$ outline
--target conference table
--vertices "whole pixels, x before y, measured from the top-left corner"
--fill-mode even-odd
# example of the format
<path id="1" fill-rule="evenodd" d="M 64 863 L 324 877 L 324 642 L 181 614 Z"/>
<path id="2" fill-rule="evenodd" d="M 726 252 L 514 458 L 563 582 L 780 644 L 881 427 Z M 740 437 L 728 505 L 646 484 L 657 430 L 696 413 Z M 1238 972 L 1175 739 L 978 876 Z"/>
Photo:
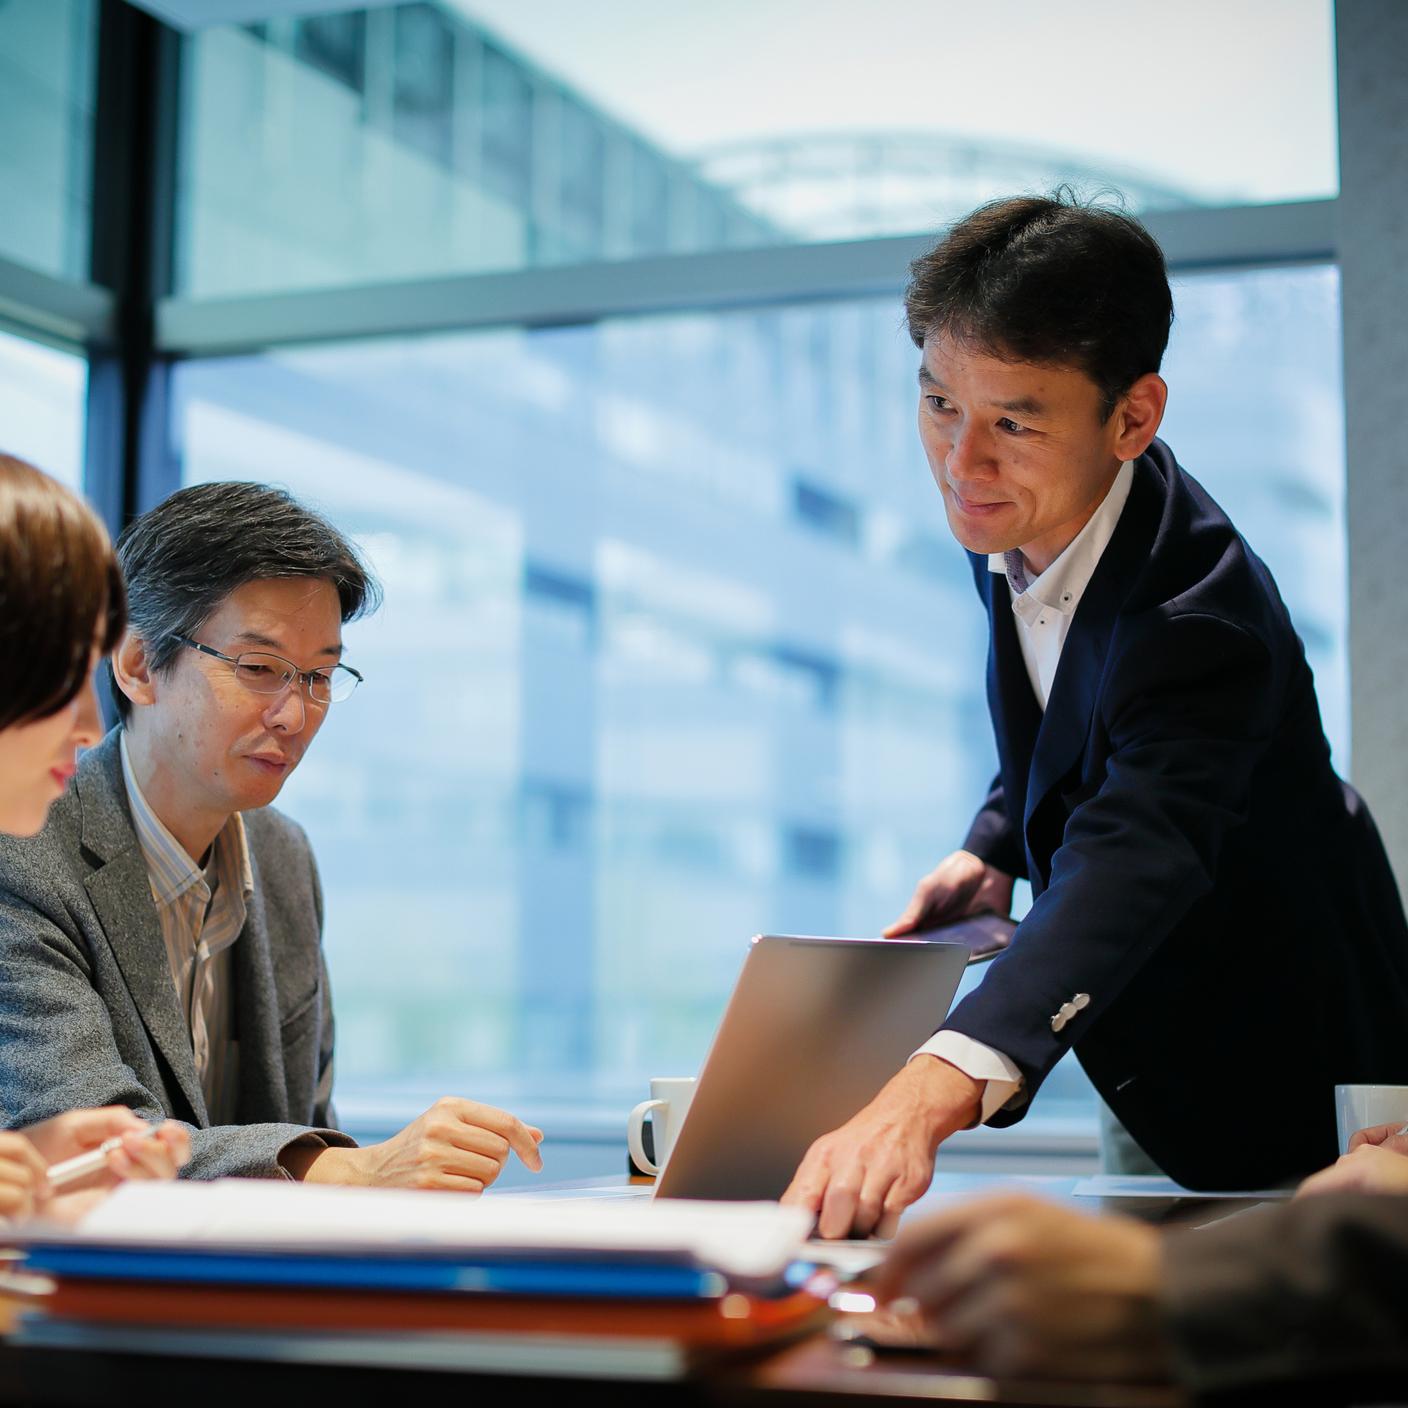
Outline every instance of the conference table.
<path id="1" fill-rule="evenodd" d="M 11 1334 L 20 1305 L 0 1302 L 0 1403 L 41 1405 L 241 1403 L 463 1401 L 514 1403 L 560 1397 L 565 1406 L 582 1401 L 693 1403 L 703 1405 L 817 1405 L 875 1403 L 988 1403 L 1057 1408 L 1178 1408 L 1186 1399 L 1170 1386 L 1067 1382 L 1008 1382 L 981 1378 L 927 1353 L 879 1351 L 844 1340 L 833 1326 L 768 1351 L 710 1362 L 699 1369 L 657 1375 L 617 1372 L 587 1352 L 576 1366 L 556 1362 L 548 1373 L 526 1356 L 522 1363 L 487 1370 L 469 1354 L 457 1355 L 454 1335 L 440 1336 L 431 1349 L 410 1337 L 380 1340 L 360 1335 L 196 1335 L 166 1331 L 110 1332 L 102 1342 L 63 1346 L 29 1344 Z M 1120 1212 L 1167 1226 L 1193 1227 L 1252 1210 L 1255 1200 L 1167 1197 L 1075 1198 L 1075 1178 L 938 1173 L 930 1192 L 908 1214 L 914 1217 L 959 1195 L 1017 1187 L 1090 1211 Z M 610 1196 L 628 1183 L 624 1176 L 538 1188 L 534 1196 L 593 1199 Z"/>

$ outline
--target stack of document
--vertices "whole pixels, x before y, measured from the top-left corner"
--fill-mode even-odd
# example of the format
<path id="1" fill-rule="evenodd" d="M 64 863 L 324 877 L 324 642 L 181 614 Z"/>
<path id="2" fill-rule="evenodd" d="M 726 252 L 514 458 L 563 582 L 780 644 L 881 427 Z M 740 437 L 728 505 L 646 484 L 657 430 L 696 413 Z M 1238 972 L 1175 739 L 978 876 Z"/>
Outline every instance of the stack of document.
<path id="1" fill-rule="evenodd" d="M 639 1201 L 629 1203 L 472 1199 L 451 1194 L 352 1189 L 242 1180 L 124 1184 L 74 1231 L 33 1227 L 23 1239 L 27 1270 L 52 1278 L 53 1290 L 21 1329 L 30 1342 L 176 1349 L 171 1336 L 228 1332 L 220 1353 L 255 1353 L 290 1335 L 335 1337 L 341 1363 L 354 1339 L 361 1354 L 376 1354 L 378 1336 L 393 1339 L 404 1354 L 406 1337 L 428 1337 L 429 1362 L 511 1371 L 530 1349 L 535 1370 L 583 1374 L 604 1356 L 614 1374 L 630 1368 L 676 1372 L 698 1354 L 754 1345 L 816 1324 L 824 1303 L 798 1286 L 797 1266 L 812 1219 L 803 1212 L 770 1204 Z"/>

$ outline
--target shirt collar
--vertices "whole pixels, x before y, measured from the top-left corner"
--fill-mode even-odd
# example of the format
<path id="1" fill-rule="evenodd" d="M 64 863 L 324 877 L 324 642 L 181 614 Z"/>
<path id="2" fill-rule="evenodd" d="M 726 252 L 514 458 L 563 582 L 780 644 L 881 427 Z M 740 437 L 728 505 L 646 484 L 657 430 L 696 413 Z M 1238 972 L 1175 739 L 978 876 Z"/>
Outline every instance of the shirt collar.
<path id="1" fill-rule="evenodd" d="M 988 571 L 1006 576 L 1014 598 L 1027 591 L 1041 605 L 1069 615 L 1074 613 L 1115 530 L 1132 487 L 1133 462 L 1127 461 L 1122 464 L 1106 496 L 1091 518 L 1067 547 L 1044 572 L 1033 578 L 1026 575 L 1026 564 L 1018 552 L 989 554 Z M 1021 576 L 1009 569 L 1008 557 L 1017 559 L 1011 566 L 1021 570 Z"/>
<path id="2" fill-rule="evenodd" d="M 138 786 L 132 767 L 124 730 L 118 737 L 123 776 L 137 837 L 146 865 L 155 901 L 161 907 L 169 906 L 195 884 L 206 882 L 201 867 L 193 860 L 152 809 Z M 216 838 L 214 857 L 222 883 L 238 882 L 246 899 L 253 891 L 253 878 L 244 824 L 240 813 L 234 813 Z"/>

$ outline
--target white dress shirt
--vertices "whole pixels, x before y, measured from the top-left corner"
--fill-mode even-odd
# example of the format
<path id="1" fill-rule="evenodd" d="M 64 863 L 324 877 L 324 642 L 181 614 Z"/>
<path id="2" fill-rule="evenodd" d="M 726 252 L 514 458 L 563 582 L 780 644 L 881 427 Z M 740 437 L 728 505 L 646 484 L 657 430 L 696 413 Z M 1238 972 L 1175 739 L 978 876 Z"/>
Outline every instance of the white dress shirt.
<path id="1" fill-rule="evenodd" d="M 253 879 L 242 817 L 234 813 L 216 838 L 204 868 L 192 859 L 147 803 L 133 774 L 124 732 L 119 743 L 124 780 L 135 830 L 143 855 L 175 989 L 187 1025 L 195 1065 L 212 1126 L 235 1123 L 238 1099 L 238 1043 L 232 1039 L 233 993 L 230 950 L 244 926 Z"/>
<path id="2" fill-rule="evenodd" d="M 1029 567 L 1019 550 L 989 555 L 989 571 L 1006 575 L 1023 660 L 1039 706 L 1044 711 L 1055 680 L 1064 643 L 1078 605 L 1115 530 L 1130 493 L 1133 475 L 1132 461 L 1123 463 L 1099 508 L 1063 552 L 1038 577 L 1028 579 Z M 984 1085 L 979 1120 L 985 1122 L 1004 1106 L 1021 1102 L 1022 1073 L 1007 1056 L 961 1033 L 941 1030 L 913 1054 L 937 1056 Z"/>

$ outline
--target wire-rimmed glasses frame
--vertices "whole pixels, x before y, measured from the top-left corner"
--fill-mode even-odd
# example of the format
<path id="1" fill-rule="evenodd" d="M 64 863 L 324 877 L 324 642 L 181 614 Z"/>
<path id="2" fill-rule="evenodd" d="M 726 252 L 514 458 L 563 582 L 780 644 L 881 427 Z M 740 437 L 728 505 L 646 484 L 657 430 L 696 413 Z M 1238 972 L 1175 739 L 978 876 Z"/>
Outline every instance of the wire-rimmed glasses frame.
<path id="1" fill-rule="evenodd" d="M 297 683 L 310 702 L 322 706 L 348 699 L 364 679 L 359 671 L 342 663 L 320 670 L 304 671 L 284 658 L 266 651 L 243 652 L 237 656 L 231 656 L 183 635 L 172 635 L 172 639 L 182 645 L 230 665 L 238 682 L 253 692 L 271 695 L 278 694 Z"/>

